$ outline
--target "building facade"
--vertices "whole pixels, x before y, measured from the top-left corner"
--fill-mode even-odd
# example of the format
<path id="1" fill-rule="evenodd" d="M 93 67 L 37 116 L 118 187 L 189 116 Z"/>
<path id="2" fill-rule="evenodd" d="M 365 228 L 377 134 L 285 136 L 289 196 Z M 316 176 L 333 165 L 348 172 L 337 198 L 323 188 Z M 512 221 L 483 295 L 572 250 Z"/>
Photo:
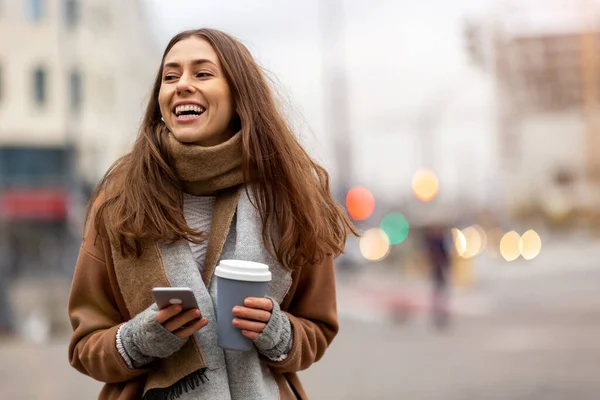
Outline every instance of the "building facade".
<path id="1" fill-rule="evenodd" d="M 495 102 L 498 108 L 497 126 L 499 150 L 508 184 L 507 201 L 514 206 L 535 203 L 547 208 L 590 208 L 597 200 L 600 152 L 600 125 L 598 118 L 600 99 L 600 2 L 571 2 L 529 0 L 525 1 L 508 1 L 488 14 L 468 23 L 465 30 L 469 53 L 473 61 L 483 68 L 495 81 Z"/>
<path id="2" fill-rule="evenodd" d="M 136 136 L 137 130 L 160 58 L 155 48 L 144 14 L 145 10 L 139 1 L 99 0 L 18 0 L 0 2 L 0 88 L 0 247 L 10 250 L 4 262 L 12 269 L 23 270 L 72 269 L 73 256 L 72 245 L 78 241 L 81 233 L 85 203 L 90 190 L 113 162 L 128 151 Z"/>

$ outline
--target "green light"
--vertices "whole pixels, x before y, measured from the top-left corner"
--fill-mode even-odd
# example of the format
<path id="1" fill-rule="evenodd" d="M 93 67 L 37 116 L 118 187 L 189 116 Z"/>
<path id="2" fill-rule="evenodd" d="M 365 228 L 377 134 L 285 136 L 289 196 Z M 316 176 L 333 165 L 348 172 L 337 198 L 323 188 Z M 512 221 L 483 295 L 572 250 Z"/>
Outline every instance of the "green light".
<path id="1" fill-rule="evenodd" d="M 385 216 L 382 221 L 380 225 L 380 229 L 388 235 L 391 245 L 396 245 L 402 243 L 407 237 L 409 233 L 410 226 L 407 220 L 402 214 L 398 213 L 390 213 Z"/>

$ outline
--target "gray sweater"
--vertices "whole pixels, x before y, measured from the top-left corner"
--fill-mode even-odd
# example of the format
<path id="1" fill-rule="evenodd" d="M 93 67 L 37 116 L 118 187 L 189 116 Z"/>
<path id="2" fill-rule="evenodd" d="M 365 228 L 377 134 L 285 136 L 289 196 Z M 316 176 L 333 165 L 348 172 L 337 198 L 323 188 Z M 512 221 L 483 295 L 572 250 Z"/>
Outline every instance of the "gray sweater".
<path id="1" fill-rule="evenodd" d="M 131 369 L 140 368 L 158 358 L 166 358 L 181 348 L 187 339 L 182 339 L 168 331 L 156 321 L 157 305 L 153 305 L 126 323 L 119 329 L 116 340 L 117 348 L 127 364 Z M 239 385 L 246 381 L 243 377 L 248 371 L 239 370 L 240 358 L 258 357 L 258 353 L 237 352 L 227 350 L 213 349 L 216 354 L 220 353 L 224 355 L 226 374 L 208 374 L 208 380 L 194 390 L 183 394 L 179 399 L 205 399 L 211 391 L 214 399 L 215 393 L 204 385 L 219 387 L 219 399 L 240 399 L 245 390 Z M 271 298 L 274 307 L 271 318 L 265 329 L 253 343 L 260 354 L 274 361 L 284 361 L 292 346 L 293 338 L 290 321 L 281 311 L 277 302 Z M 210 233 L 212 214 L 215 201 L 214 197 L 198 197 L 185 194 L 184 199 L 184 216 L 188 225 L 195 230 Z M 256 374 L 267 381 L 253 383 L 264 389 L 260 390 L 265 399 L 278 397 L 267 367 L 263 364 L 261 373 Z M 203 269 L 206 252 L 207 240 L 199 244 L 188 243 L 199 272 Z M 210 294 L 213 310 L 200 309 L 203 315 L 214 311 L 216 300 L 216 292 L 211 283 Z M 229 393 L 222 393 L 222 387 L 229 387 Z M 201 334 L 206 327 L 195 334 Z M 214 322 L 209 317 L 209 325 Z"/>

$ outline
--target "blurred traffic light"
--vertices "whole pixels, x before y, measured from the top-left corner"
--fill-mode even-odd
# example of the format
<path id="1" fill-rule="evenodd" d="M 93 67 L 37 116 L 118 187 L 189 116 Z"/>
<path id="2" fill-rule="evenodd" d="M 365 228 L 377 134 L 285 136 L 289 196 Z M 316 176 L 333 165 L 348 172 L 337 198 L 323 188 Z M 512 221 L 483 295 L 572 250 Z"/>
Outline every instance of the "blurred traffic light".
<path id="1" fill-rule="evenodd" d="M 412 181 L 412 189 L 415 196 L 420 200 L 424 202 L 428 202 L 434 199 L 437 195 L 439 191 L 439 182 L 436 174 L 432 171 L 428 169 L 419 169 L 414 175 Z"/>
<path id="2" fill-rule="evenodd" d="M 375 201 L 374 197 L 370 191 L 363 187 L 355 187 L 348 192 L 346 198 L 346 205 L 348 212 L 353 219 L 358 220 L 365 220 L 373 213 L 375 206 Z"/>

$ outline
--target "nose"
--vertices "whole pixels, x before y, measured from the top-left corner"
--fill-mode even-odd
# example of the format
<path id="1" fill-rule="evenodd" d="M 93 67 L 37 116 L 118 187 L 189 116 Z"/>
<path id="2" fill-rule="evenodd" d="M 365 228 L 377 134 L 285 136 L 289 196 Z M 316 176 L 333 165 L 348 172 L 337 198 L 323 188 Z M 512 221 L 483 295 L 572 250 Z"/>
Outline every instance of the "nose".
<path id="1" fill-rule="evenodd" d="M 183 74 L 178 80 L 176 88 L 178 93 L 183 93 L 185 92 L 192 93 L 196 90 L 195 89 L 193 85 L 191 85 L 188 74 Z"/>

